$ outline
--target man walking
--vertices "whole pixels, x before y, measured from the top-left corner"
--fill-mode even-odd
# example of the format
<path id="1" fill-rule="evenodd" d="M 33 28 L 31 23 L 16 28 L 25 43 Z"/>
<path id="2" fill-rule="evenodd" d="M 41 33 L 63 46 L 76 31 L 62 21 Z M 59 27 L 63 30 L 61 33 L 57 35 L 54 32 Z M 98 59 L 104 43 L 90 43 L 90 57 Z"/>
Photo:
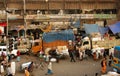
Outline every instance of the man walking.
<path id="1" fill-rule="evenodd" d="M 71 62 L 75 62 L 74 55 L 74 51 L 70 50 L 69 53 L 71 59 L 70 60 Z"/>
<path id="2" fill-rule="evenodd" d="M 101 67 L 102 67 L 101 71 L 104 75 L 106 73 L 107 63 L 106 58 L 102 58 L 104 59 L 101 61 Z"/>
<path id="3" fill-rule="evenodd" d="M 52 67 L 52 62 L 50 60 L 48 64 L 48 69 L 46 74 L 44 75 L 49 75 L 53 74 Z"/>

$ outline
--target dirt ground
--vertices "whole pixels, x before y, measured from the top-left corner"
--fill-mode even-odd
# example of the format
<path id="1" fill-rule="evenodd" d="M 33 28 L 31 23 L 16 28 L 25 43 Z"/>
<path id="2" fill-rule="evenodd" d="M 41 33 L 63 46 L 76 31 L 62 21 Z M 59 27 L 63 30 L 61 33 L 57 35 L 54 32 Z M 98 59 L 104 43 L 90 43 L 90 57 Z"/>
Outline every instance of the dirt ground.
<path id="1" fill-rule="evenodd" d="M 98 76 L 102 75 L 101 74 L 100 70 L 101 71 L 100 61 L 102 60 L 96 61 L 92 60 L 94 59 L 88 58 L 88 60 L 86 60 L 86 59 L 82 61 L 76 60 L 76 62 L 70 62 L 70 59 L 68 58 L 64 60 L 60 60 L 60 61 L 59 63 L 53 62 L 53 73 L 55 73 L 51 76 L 86 76 L 84 75 L 91 76 L 95 76 L 95 72 L 96 73 L 100 74 Z M 34 63 L 39 64 L 39 58 L 38 58 L 34 56 L 25 55 L 21 55 L 21 61 L 19 62 L 18 63 L 16 59 L 12 60 L 16 62 L 16 72 L 15 76 L 24 76 L 24 71 L 21 71 L 20 68 L 21 64 L 31 61 L 36 62 Z M 47 64 L 46 66 L 45 64 L 43 69 L 39 68 L 41 67 L 37 65 L 38 66 L 34 68 L 31 76 L 46 76 L 45 74 L 47 71 Z M 107 69 L 108 71 L 112 70 L 111 67 L 108 67 Z"/>

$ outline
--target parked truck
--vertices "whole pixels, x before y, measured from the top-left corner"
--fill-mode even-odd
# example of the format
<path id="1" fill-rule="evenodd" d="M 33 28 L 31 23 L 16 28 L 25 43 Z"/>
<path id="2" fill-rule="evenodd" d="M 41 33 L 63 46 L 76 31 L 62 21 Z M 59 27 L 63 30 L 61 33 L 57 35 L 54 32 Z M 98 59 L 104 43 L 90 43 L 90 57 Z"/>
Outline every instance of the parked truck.
<path id="1" fill-rule="evenodd" d="M 117 46 L 120 45 L 120 39 L 116 39 L 114 38 L 110 40 L 111 39 L 106 38 L 102 39 L 100 36 L 100 38 L 96 38 L 86 37 L 82 40 L 82 43 L 81 48 L 87 49 L 93 51 L 91 52 L 95 52 L 96 51 L 101 53 L 102 51 L 100 50 L 108 50 L 108 54 L 109 53 L 109 49 L 115 47 L 113 46 Z"/>
<path id="2" fill-rule="evenodd" d="M 120 46 L 116 46 L 114 47 L 114 51 L 113 56 L 114 54 L 113 60 L 111 65 L 112 65 L 114 71 L 118 72 L 119 74 L 120 72 Z"/>
<path id="3" fill-rule="evenodd" d="M 43 37 L 37 40 L 34 40 L 34 45 L 32 47 L 32 51 L 35 55 L 36 54 L 40 51 L 43 50 L 41 51 L 45 51 L 46 48 L 50 48 L 53 49 L 58 47 L 59 46 L 64 46 L 62 47 L 67 46 L 68 46 L 68 41 L 71 40 L 73 41 L 74 39 L 74 34 L 72 30 L 60 30 L 62 31 L 58 31 L 46 33 L 43 34 Z"/>
<path id="4" fill-rule="evenodd" d="M 17 42 L 16 40 L 17 46 L 18 51 L 19 50 L 21 54 L 25 54 L 28 53 L 31 47 L 31 44 L 29 39 L 27 38 L 20 38 L 20 40 L 19 38 Z"/>
<path id="5" fill-rule="evenodd" d="M 43 50 L 43 44 L 42 39 L 38 39 L 33 41 L 32 49 L 32 53 L 36 54 Z"/>

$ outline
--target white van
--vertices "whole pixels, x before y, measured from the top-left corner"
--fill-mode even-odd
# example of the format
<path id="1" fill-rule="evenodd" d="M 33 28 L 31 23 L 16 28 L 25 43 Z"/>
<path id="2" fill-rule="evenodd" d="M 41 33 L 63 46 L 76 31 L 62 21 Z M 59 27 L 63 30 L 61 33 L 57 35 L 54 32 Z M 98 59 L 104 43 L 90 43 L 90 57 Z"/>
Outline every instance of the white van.
<path id="1" fill-rule="evenodd" d="M 15 49 L 13 49 L 10 53 L 9 50 L 7 52 L 7 46 L 0 46 L 0 57 L 2 53 L 2 51 L 5 55 L 9 54 L 13 57 L 12 58 L 17 56 L 17 50 Z"/>

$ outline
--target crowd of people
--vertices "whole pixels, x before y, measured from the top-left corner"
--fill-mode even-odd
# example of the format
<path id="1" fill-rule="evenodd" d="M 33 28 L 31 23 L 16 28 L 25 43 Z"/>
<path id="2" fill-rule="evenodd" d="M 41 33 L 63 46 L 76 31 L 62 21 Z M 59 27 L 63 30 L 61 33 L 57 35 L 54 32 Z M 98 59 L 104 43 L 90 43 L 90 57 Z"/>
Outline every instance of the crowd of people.
<path id="1" fill-rule="evenodd" d="M 46 67 L 47 64 L 47 73 L 45 75 L 53 74 L 52 63 L 52 61 L 50 60 L 53 55 L 53 58 L 55 54 L 56 57 L 57 53 L 55 50 L 54 53 L 52 52 L 53 54 L 49 53 L 48 55 L 45 55 L 44 51 L 40 51 L 39 55 L 39 59 L 40 63 L 38 65 L 41 69 L 41 70 L 45 69 L 43 68 Z M 75 62 L 79 60 L 79 61 L 83 61 L 84 59 L 88 59 L 89 56 L 86 54 L 86 50 L 82 49 L 83 48 L 75 47 L 78 49 L 74 49 L 74 47 L 70 46 L 69 45 L 68 49 L 70 60 L 70 62 Z M 1 76 L 7 75 L 8 76 L 13 76 L 13 74 L 10 69 L 11 65 L 11 58 L 4 56 L 4 54 L 2 55 L 3 59 L 1 62 L 1 68 L 0 66 L 1 71 L 0 69 Z M 100 61 L 102 58 L 101 64 L 101 73 L 104 74 L 107 72 L 107 66 L 108 64 L 110 68 L 111 66 L 111 64 L 113 60 L 113 56 L 112 52 L 109 56 L 109 58 L 106 57 L 108 57 L 105 52 L 103 55 L 103 58 L 102 56 L 100 60 L 99 58 Z M 31 62 L 31 64 L 24 68 L 25 70 L 24 69 L 25 76 L 30 76 L 31 72 L 33 72 L 34 64 L 36 62 Z M 19 62 L 20 62 L 21 58 L 20 60 L 20 56 L 21 56 L 19 51 L 18 50 L 17 55 L 16 61 Z M 93 53 L 92 57 L 95 62 L 97 60 L 96 55 L 93 55 L 96 53 Z"/>
<path id="2" fill-rule="evenodd" d="M 70 62 L 76 62 L 78 60 L 83 61 L 84 59 L 88 59 L 89 54 L 87 53 L 88 49 L 85 49 L 80 47 L 81 43 L 81 39 L 80 38 L 82 37 L 77 37 L 77 43 L 73 44 L 75 45 L 71 44 L 68 46 L 68 51 L 70 59 Z M 38 66 L 43 70 L 44 66 L 45 66 L 44 63 L 47 65 L 47 73 L 45 75 L 53 74 L 52 63 L 50 59 L 53 57 L 54 58 L 56 58 L 56 62 L 58 63 L 60 61 L 59 54 L 57 54 L 57 49 L 54 49 L 54 51 L 53 49 L 51 53 L 50 51 L 47 55 L 42 51 L 40 51 L 39 60 L 40 62 Z M 107 60 L 107 56 L 106 52 L 104 52 L 102 57 L 101 56 L 99 53 L 95 52 L 93 52 L 92 54 L 91 52 L 91 57 L 92 57 L 94 61 L 100 60 L 102 59 L 101 64 L 101 71 L 103 74 L 107 72 L 106 70 L 107 66 L 107 63 L 108 63 L 109 67 L 111 67 L 111 64 L 113 59 L 113 55 L 111 54 L 110 53 L 109 60 L 108 60 Z M 1 67 L 1 72 L 0 72 L 2 76 L 7 75 L 7 76 L 11 76 L 15 75 L 11 72 L 10 68 L 11 66 L 11 58 L 8 54 L 8 56 L 3 55 L 5 54 L 3 52 L 1 55 L 2 61 L 1 60 L 1 65 L 0 69 Z M 31 62 L 31 64 L 24 68 L 24 70 L 25 76 L 30 76 L 31 73 L 34 69 L 33 70 L 34 66 L 34 62 Z M 17 52 L 17 56 L 16 60 L 19 62 L 21 60 L 20 57 L 20 51 Z M 108 61 L 110 62 L 107 62 L 107 61 Z M 97 76 L 97 74 L 95 75 Z"/>
<path id="3" fill-rule="evenodd" d="M 0 70 L 0 74 L 3 76 L 11 76 L 15 75 L 15 65 L 15 61 L 12 61 L 12 59 L 13 59 L 11 54 L 5 54 L 3 51 L 0 57 L 0 66 L 1 66 Z M 19 63 L 20 59 L 20 51 L 18 50 L 17 52 L 16 61 L 18 61 Z M 13 62 L 14 64 L 12 64 Z M 12 66 L 11 67 L 11 65 L 12 65 Z"/>

